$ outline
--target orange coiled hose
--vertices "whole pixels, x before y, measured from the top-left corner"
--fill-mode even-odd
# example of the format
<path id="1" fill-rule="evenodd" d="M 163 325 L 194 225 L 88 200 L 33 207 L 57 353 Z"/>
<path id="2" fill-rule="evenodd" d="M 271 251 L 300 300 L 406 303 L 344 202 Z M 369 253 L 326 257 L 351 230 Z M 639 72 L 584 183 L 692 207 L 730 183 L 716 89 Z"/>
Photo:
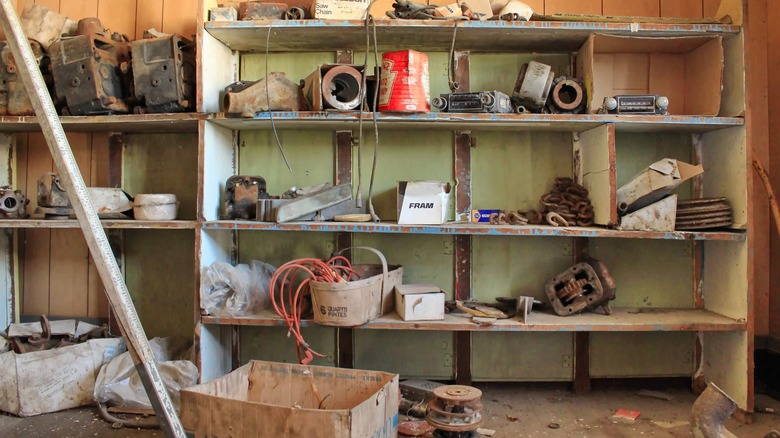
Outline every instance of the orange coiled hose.
<path id="1" fill-rule="evenodd" d="M 276 270 L 271 279 L 270 286 L 270 296 L 273 307 L 277 314 L 283 319 L 288 327 L 288 335 L 292 334 L 295 339 L 298 359 L 301 364 L 308 364 L 316 357 L 326 357 L 313 350 L 305 341 L 301 332 L 301 323 L 304 299 L 310 292 L 310 281 L 315 281 L 332 283 L 349 281 L 360 278 L 352 267 L 348 259 L 342 256 L 335 256 L 326 261 L 320 259 L 308 258 L 293 260 L 284 264 Z M 306 276 L 296 288 L 293 283 L 299 272 Z M 278 288 L 279 300 L 277 303 L 276 294 Z M 286 308 L 288 303 L 290 308 Z"/>

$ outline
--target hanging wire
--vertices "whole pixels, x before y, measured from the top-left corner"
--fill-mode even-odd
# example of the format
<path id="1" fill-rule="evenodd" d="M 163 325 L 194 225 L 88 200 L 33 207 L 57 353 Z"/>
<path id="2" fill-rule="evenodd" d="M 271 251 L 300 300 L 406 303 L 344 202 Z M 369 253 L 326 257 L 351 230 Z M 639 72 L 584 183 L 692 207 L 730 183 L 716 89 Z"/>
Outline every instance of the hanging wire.
<path id="1" fill-rule="evenodd" d="M 269 56 L 270 40 L 272 25 L 269 23 L 266 40 L 265 57 L 265 82 L 266 98 L 273 132 L 280 153 L 287 168 L 290 173 L 293 173 L 291 166 L 286 156 L 277 131 L 274 120 L 273 112 L 270 107 L 270 96 L 268 84 L 269 80 L 268 76 L 269 72 L 269 64 L 268 60 Z"/>
<path id="2" fill-rule="evenodd" d="M 455 69 L 456 71 L 455 48 L 456 37 L 457 35 L 458 21 L 454 21 L 453 33 L 449 55 L 449 61 L 447 66 L 448 82 L 449 87 L 452 93 L 460 88 L 460 84 L 456 81 L 456 77 Z"/>

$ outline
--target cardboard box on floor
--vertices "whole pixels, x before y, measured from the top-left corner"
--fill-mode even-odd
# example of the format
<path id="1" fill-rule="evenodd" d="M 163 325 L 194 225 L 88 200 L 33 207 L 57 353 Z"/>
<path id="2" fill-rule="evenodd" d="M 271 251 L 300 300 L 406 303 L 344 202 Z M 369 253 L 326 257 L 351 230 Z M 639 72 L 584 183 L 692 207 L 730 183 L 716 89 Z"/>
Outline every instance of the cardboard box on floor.
<path id="1" fill-rule="evenodd" d="M 101 366 L 125 350 L 123 339 L 94 339 L 85 343 L 49 350 L 19 354 L 12 352 L 0 354 L 0 410 L 16 415 L 24 417 L 65 410 L 94 403 L 94 389 L 95 381 Z"/>
<path id="2" fill-rule="evenodd" d="M 185 430 L 197 437 L 263 437 L 286 438 L 310 437 L 349 438 L 388 438 L 397 436 L 399 393 L 399 375 L 379 372 L 257 361 L 252 361 L 232 372 L 205 384 L 198 385 L 181 391 L 181 420 Z"/>
<path id="3" fill-rule="evenodd" d="M 657 94 L 669 97 L 669 115 L 692 115 L 717 116 L 720 110 L 723 83 L 724 53 L 722 36 L 704 37 L 649 38 L 614 36 L 593 33 L 578 52 L 577 61 L 578 77 L 584 81 L 587 94 L 589 112 L 594 113 L 600 108 L 605 97 L 624 94 Z"/>

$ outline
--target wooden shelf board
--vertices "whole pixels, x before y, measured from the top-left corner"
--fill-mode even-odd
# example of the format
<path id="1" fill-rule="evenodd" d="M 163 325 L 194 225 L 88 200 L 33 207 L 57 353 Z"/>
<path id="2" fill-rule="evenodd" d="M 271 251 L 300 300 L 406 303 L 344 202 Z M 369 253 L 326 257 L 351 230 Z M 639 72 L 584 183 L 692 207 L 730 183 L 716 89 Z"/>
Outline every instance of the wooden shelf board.
<path id="1" fill-rule="evenodd" d="M 444 130 L 463 129 L 504 130 L 576 132 L 587 130 L 608 123 L 614 123 L 617 130 L 640 132 L 662 131 L 707 132 L 730 127 L 744 125 L 744 118 L 695 116 L 626 116 L 594 114 L 563 115 L 559 114 L 469 114 L 432 112 L 415 114 L 379 113 L 376 120 L 380 127 L 390 129 L 440 129 Z M 275 126 L 281 129 L 358 129 L 359 112 L 276 112 L 272 113 L 258 113 L 254 118 L 238 118 L 215 115 L 211 120 L 218 125 L 235 130 L 258 130 L 272 128 L 271 117 Z M 364 129 L 371 129 L 373 113 L 364 113 Z"/>
<path id="2" fill-rule="evenodd" d="M 209 221 L 202 224 L 204 229 L 275 231 L 343 232 L 362 233 L 396 233 L 458 235 L 530 236 L 555 236 L 572 237 L 654 239 L 667 240 L 711 240 L 742 241 L 746 240 L 746 233 L 737 231 L 702 231 L 698 232 L 686 231 L 665 232 L 621 231 L 597 227 L 556 227 L 544 225 L 515 226 L 509 225 L 495 225 L 472 223 L 454 223 L 442 225 L 401 225 L 389 222 L 375 223 L 325 222 L 294 222 L 281 224 L 265 222 L 225 220 Z"/>
<path id="3" fill-rule="evenodd" d="M 101 221 L 104 228 L 113 229 L 196 229 L 198 224 L 197 221 L 191 220 L 155 221 L 151 221 L 127 219 L 105 219 Z M 48 229 L 55 228 L 80 228 L 78 221 L 74 219 L 59 219 L 53 220 L 34 218 L 32 219 L 0 219 L 0 228 L 44 228 Z"/>
<path id="4" fill-rule="evenodd" d="M 588 312 L 573 316 L 563 317 L 548 312 L 535 312 L 529 315 L 528 322 L 524 324 L 515 319 L 500 320 L 489 326 L 482 326 L 472 323 L 469 318 L 449 314 L 441 321 L 404 321 L 394 312 L 356 328 L 369 329 L 392 330 L 482 331 L 584 331 L 588 332 L 602 331 L 737 331 L 746 329 L 746 323 L 704 310 L 684 309 L 649 309 L 613 308 L 612 314 L 608 316 L 602 313 Z M 201 320 L 206 324 L 256 326 L 285 326 L 284 321 L 272 311 L 264 311 L 256 316 L 247 317 L 225 318 L 204 315 Z M 304 327 L 319 326 L 313 320 L 305 320 L 300 324 Z"/>
<path id="5" fill-rule="evenodd" d="M 625 36 L 654 37 L 670 37 L 716 35 L 733 35 L 739 32 L 739 26 L 716 24 L 674 24 L 534 21 L 526 22 L 484 21 L 457 22 L 456 49 L 495 52 L 566 52 L 579 50 L 590 34 L 594 32 Z M 266 38 L 270 26 L 270 51 L 278 52 L 291 51 L 329 51 L 338 49 L 365 50 L 365 23 L 361 20 L 332 20 L 311 19 L 307 20 L 266 20 L 205 23 L 205 29 L 215 38 L 234 50 L 248 52 L 265 52 Z M 379 50 L 398 49 L 416 49 L 424 51 L 450 51 L 455 21 L 433 20 L 381 20 L 376 22 L 376 31 Z"/>
<path id="6" fill-rule="evenodd" d="M 64 116 L 60 117 L 64 130 L 72 132 L 121 132 L 154 133 L 177 132 L 198 132 L 198 121 L 206 118 L 206 114 L 194 113 L 172 113 L 170 114 L 138 114 L 116 115 L 86 116 Z M 0 132 L 40 132 L 40 126 L 35 116 L 0 116 Z"/>

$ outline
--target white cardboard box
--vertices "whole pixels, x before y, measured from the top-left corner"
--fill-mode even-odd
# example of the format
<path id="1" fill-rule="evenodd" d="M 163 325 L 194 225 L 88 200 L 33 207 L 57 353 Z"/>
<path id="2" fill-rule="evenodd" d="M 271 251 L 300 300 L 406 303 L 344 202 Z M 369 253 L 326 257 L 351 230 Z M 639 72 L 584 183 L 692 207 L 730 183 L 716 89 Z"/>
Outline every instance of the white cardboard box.
<path id="1" fill-rule="evenodd" d="M 366 10 L 371 2 L 370 0 L 314 0 L 312 4 L 311 9 L 314 18 L 321 19 L 356 20 L 365 20 Z M 388 19 L 385 12 L 393 9 L 392 5 L 395 0 L 377 0 L 371 7 L 371 15 L 377 20 Z"/>
<path id="2" fill-rule="evenodd" d="M 395 286 L 396 311 L 403 320 L 408 321 L 435 320 L 444 320 L 444 309 L 445 295 L 443 291 L 437 286 L 429 284 L 408 284 Z"/>
<path id="3" fill-rule="evenodd" d="M 451 187 L 449 183 L 436 181 L 399 181 L 397 193 L 398 223 L 413 225 L 433 225 L 446 223 L 449 212 L 449 204 Z"/>
<path id="4" fill-rule="evenodd" d="M 685 181 L 704 172 L 703 167 L 699 165 L 693 165 L 673 159 L 665 158 L 652 164 L 636 175 L 627 183 L 617 190 L 617 198 L 618 208 L 621 214 L 631 213 L 656 202 L 664 198 Z"/>

